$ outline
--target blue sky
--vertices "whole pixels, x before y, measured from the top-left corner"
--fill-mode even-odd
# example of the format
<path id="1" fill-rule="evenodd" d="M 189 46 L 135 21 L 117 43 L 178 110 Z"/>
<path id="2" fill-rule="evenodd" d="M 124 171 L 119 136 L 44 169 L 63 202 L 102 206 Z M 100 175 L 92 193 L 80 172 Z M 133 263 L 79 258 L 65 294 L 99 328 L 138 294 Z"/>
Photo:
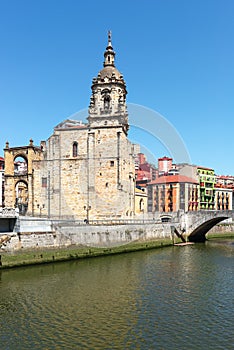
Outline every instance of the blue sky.
<path id="1" fill-rule="evenodd" d="M 89 105 L 91 80 L 102 67 L 103 55 L 107 42 L 107 30 L 112 29 L 113 44 L 116 54 L 116 66 L 123 74 L 127 84 L 128 94 L 127 101 L 144 106 L 161 114 L 181 137 L 193 163 L 214 168 L 218 174 L 234 174 L 233 152 L 234 148 L 234 0 L 129 0 L 114 2 L 107 1 L 43 0 L 0 0 L 0 115 L 1 119 L 0 148 L 3 149 L 7 139 L 11 146 L 27 145 L 31 136 L 36 144 L 50 136 L 55 125 Z M 162 144 L 149 137 L 138 129 L 132 128 L 130 135 L 131 139 L 142 144 L 157 158 L 170 153 Z M 154 130 L 161 126 L 154 124 Z M 145 116 L 141 116 L 143 126 Z"/>

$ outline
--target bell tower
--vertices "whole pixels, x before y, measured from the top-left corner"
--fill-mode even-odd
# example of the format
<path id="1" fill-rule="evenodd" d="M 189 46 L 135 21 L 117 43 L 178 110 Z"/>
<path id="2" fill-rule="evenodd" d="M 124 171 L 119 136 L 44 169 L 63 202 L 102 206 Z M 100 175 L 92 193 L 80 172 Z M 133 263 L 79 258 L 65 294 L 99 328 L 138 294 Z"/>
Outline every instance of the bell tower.
<path id="1" fill-rule="evenodd" d="M 92 90 L 92 94 L 90 100 L 88 121 L 90 127 L 95 128 L 106 127 L 121 126 L 124 133 L 127 134 L 129 128 L 126 101 L 127 90 L 126 89 L 126 85 L 122 75 L 115 67 L 115 53 L 112 46 L 111 32 L 109 30 L 108 35 L 108 44 L 104 53 L 104 58 L 103 69 L 98 73 L 97 77 L 93 79 L 91 88 Z"/>

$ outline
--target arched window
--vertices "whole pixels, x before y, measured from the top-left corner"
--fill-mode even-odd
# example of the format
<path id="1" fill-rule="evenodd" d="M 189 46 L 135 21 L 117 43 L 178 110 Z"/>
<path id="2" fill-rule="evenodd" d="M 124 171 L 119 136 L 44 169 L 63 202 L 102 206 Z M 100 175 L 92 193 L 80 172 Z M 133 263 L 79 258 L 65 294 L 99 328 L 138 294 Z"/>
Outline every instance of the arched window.
<path id="1" fill-rule="evenodd" d="M 141 198 L 139 202 L 139 207 L 140 211 L 143 211 L 144 209 L 144 200 Z"/>
<path id="2" fill-rule="evenodd" d="M 15 156 L 14 163 L 14 174 L 17 175 L 26 175 L 28 171 L 28 169 L 27 158 L 25 158 L 20 155 L 16 157 Z"/>
<path id="3" fill-rule="evenodd" d="M 78 144 L 79 143 L 75 142 L 74 141 L 72 151 L 73 157 L 77 157 L 78 153 Z"/>
<path id="4" fill-rule="evenodd" d="M 107 93 L 104 97 L 104 109 L 107 110 L 110 108 L 110 97 Z"/>

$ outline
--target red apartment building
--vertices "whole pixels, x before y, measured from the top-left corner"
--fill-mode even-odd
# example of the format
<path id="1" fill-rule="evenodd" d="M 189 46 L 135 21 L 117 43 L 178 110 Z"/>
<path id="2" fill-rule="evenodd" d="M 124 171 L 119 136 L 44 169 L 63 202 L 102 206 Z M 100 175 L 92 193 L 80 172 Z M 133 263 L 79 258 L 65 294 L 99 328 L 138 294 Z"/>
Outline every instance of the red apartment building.
<path id="1" fill-rule="evenodd" d="M 158 172 L 155 166 L 147 162 L 146 156 L 142 153 L 138 153 L 137 157 L 136 158 L 136 165 L 135 169 L 136 173 L 136 186 L 139 187 L 146 187 L 146 184 L 151 181 L 156 179 Z"/>

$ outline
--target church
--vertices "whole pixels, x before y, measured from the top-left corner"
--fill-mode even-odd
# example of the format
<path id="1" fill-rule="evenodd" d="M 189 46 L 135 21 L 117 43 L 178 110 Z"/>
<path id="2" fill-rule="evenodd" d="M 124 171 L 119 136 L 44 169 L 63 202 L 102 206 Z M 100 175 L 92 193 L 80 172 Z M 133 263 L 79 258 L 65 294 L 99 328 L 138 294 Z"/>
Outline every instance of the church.
<path id="1" fill-rule="evenodd" d="M 10 147 L 8 141 L 4 150 L 5 164 L 5 205 L 9 207 L 18 206 L 26 215 L 45 216 L 61 219 L 78 219 L 87 221 L 91 220 L 106 219 L 131 218 L 135 212 L 135 179 L 134 146 L 127 138 L 129 126 L 126 99 L 127 92 L 124 78 L 115 66 L 115 53 L 112 46 L 111 32 L 108 32 L 108 42 L 104 55 L 103 67 L 92 82 L 92 91 L 86 124 L 76 120 L 66 120 L 58 124 L 47 141 L 42 141 L 40 146 L 35 146 L 31 139 L 28 146 L 16 147 Z M 24 171 L 16 171 L 15 166 L 16 160 L 20 156 L 26 164 Z"/>

